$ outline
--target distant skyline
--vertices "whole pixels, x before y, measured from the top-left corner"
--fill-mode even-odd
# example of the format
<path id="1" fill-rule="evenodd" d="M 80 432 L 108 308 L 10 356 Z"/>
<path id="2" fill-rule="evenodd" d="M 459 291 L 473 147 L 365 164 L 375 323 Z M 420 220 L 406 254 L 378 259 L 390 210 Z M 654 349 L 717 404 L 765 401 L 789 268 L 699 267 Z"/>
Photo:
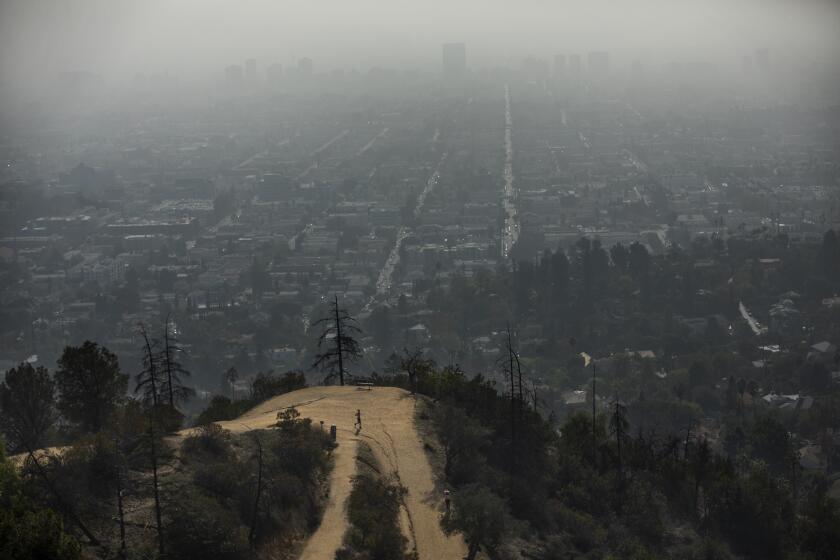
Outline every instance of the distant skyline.
<path id="1" fill-rule="evenodd" d="M 171 73 L 191 79 L 217 76 L 227 66 L 256 58 L 261 72 L 275 62 L 292 69 L 303 56 L 314 59 L 318 73 L 337 68 L 365 70 L 375 66 L 439 71 L 441 46 L 445 43 L 467 43 L 470 68 L 515 62 L 528 54 L 550 60 L 555 53 L 586 53 L 590 51 L 610 51 L 613 64 L 618 68 L 639 57 L 663 60 L 688 58 L 703 61 L 723 61 L 738 68 L 742 56 L 764 47 L 791 59 L 840 60 L 840 3 L 830 0 L 638 0 L 631 2 L 604 0 L 554 2 L 531 0 L 521 2 L 464 0 L 460 2 L 392 0 L 388 2 L 323 0 L 319 2 L 254 0 L 4 0 L 0 6 L 0 57 L 3 83 L 40 84 L 64 70 L 87 70 L 119 82 L 139 73 Z"/>

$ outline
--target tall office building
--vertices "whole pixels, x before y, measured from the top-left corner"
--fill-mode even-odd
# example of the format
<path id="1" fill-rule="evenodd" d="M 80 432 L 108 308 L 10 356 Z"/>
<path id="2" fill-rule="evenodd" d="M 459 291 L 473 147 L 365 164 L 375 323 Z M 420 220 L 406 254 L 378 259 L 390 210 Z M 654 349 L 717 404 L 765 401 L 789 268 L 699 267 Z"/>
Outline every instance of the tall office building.
<path id="1" fill-rule="evenodd" d="M 573 78 L 579 78 L 581 73 L 581 60 L 580 55 L 576 54 L 571 54 L 569 58 L 570 72 Z"/>
<path id="2" fill-rule="evenodd" d="M 301 78 L 307 79 L 312 77 L 314 73 L 314 65 L 313 60 L 307 57 L 305 57 L 298 60 L 298 77 Z"/>
<path id="3" fill-rule="evenodd" d="M 455 80 L 462 79 L 466 74 L 466 47 L 464 43 L 449 43 L 443 45 L 442 53 L 443 63 L 443 77 L 447 80 Z"/>
<path id="4" fill-rule="evenodd" d="M 562 54 L 558 54 L 554 56 L 554 63 L 553 74 L 555 79 L 560 78 L 565 76 L 566 72 L 566 56 Z"/>
<path id="5" fill-rule="evenodd" d="M 266 68 L 266 81 L 270 84 L 275 84 L 279 83 L 282 79 L 283 71 L 283 67 L 280 63 L 275 63 Z"/>
<path id="6" fill-rule="evenodd" d="M 237 87 L 241 85 L 243 81 L 243 71 L 242 66 L 238 65 L 229 65 L 225 70 L 225 80 L 228 85 Z"/>
<path id="7" fill-rule="evenodd" d="M 257 70 L 257 63 L 255 59 L 251 58 L 246 60 L 245 65 L 245 77 L 246 81 L 250 87 L 256 86 L 258 81 Z"/>
<path id="8" fill-rule="evenodd" d="M 537 82 L 545 80 L 548 76 L 548 66 L 545 61 L 532 56 L 524 58 L 522 69 L 524 78 L 529 81 L 537 81 Z"/>
<path id="9" fill-rule="evenodd" d="M 608 52 L 604 51 L 594 51 L 589 53 L 588 54 L 588 71 L 591 76 L 596 77 L 604 77 L 609 74 L 610 64 L 610 56 Z"/>
<path id="10" fill-rule="evenodd" d="M 761 48 L 763 49 L 756 50 L 754 56 L 754 65 L 756 72 L 761 73 L 769 73 L 770 69 L 770 58 L 769 49 L 765 48 Z"/>
<path id="11" fill-rule="evenodd" d="M 742 57 L 741 67 L 743 75 L 748 75 L 752 73 L 753 65 L 753 59 L 751 55 L 746 55 Z"/>

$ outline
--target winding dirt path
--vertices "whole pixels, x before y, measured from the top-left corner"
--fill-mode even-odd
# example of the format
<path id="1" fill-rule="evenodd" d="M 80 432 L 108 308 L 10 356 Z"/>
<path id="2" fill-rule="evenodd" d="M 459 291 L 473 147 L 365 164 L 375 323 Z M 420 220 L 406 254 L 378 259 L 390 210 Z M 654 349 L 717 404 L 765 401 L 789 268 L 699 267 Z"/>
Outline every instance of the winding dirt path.
<path id="1" fill-rule="evenodd" d="M 420 560 L 460 560 L 467 552 L 461 536 L 447 537 L 440 528 L 441 498 L 436 491 L 433 474 L 415 425 L 415 400 L 407 391 L 389 387 L 376 387 L 370 390 L 353 387 L 312 387 L 276 397 L 259 405 L 238 419 L 219 423 L 225 429 L 238 432 L 274 425 L 278 411 L 294 406 L 303 417 L 311 418 L 316 426 L 323 420 L 325 430 L 336 424 L 339 447 L 334 451 L 335 462 L 331 477 L 329 498 L 321 525 L 307 542 L 300 556 L 300 560 L 332 560 L 347 530 L 346 503 L 351 487 L 351 478 L 356 472 L 356 448 L 359 441 L 364 441 L 372 448 L 382 466 L 399 480 L 408 490 L 401 518 L 403 532 L 417 552 Z M 356 409 L 361 410 L 362 430 L 357 435 L 354 428 Z"/>

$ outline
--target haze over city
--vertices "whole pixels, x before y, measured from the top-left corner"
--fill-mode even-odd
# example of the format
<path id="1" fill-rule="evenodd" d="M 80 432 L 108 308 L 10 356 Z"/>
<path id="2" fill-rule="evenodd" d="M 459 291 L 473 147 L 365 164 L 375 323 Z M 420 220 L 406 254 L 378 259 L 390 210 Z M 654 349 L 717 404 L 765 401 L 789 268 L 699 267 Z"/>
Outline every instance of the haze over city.
<path id="1" fill-rule="evenodd" d="M 5 0 L 0 8 L 3 81 L 6 87 L 28 83 L 42 84 L 57 72 L 85 70 L 102 75 L 115 84 L 122 84 L 136 73 L 171 73 L 188 80 L 213 78 L 219 66 L 252 57 L 266 65 L 277 62 L 287 65 L 306 55 L 318 61 L 322 72 L 339 68 L 365 71 L 374 66 L 436 71 L 438 45 L 459 40 L 470 44 L 472 68 L 507 65 L 523 56 L 566 51 L 610 50 L 620 66 L 628 66 L 636 58 L 647 58 L 658 64 L 681 59 L 738 67 L 738 54 L 760 48 L 771 48 L 787 64 L 836 61 L 840 8 L 832 0 L 715 0 L 559 1 L 528 0 L 521 2 L 498 0 L 445 2 L 440 0 L 426 2 L 365 0 L 348 2 L 334 0 L 273 2 L 269 0 L 149 0 L 44 0 L 36 2 Z"/>
<path id="2" fill-rule="evenodd" d="M 647 560 L 835 560 L 840 546 L 840 4 L 831 0 L 354 1 L 184 0 L 7 0 L 0 2 L 0 557 L 24 560 L 277 560 Z"/>

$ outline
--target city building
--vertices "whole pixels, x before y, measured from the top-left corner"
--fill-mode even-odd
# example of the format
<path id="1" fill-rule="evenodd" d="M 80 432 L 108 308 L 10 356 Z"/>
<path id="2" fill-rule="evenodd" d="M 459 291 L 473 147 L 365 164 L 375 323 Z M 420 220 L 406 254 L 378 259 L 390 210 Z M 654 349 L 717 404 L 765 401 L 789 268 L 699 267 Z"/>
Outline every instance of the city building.
<path id="1" fill-rule="evenodd" d="M 571 54 L 569 57 L 569 63 L 571 76 L 576 79 L 580 77 L 581 71 L 581 59 L 579 54 Z"/>
<path id="2" fill-rule="evenodd" d="M 456 80 L 463 79 L 466 74 L 466 45 L 463 43 L 448 43 L 443 45 L 443 76 L 445 80 Z"/>
<path id="3" fill-rule="evenodd" d="M 230 86 L 240 86 L 243 81 L 243 71 L 242 66 L 238 65 L 229 65 L 225 70 L 225 82 Z"/>
<path id="4" fill-rule="evenodd" d="M 266 81 L 270 84 L 276 84 L 282 80 L 283 74 L 283 66 L 278 63 L 274 63 L 267 68 L 266 73 Z"/>
<path id="5" fill-rule="evenodd" d="M 247 83 L 250 87 L 254 87 L 258 84 L 258 79 L 257 64 L 256 59 L 252 58 L 246 60 L 245 67 L 245 78 Z"/>
<path id="6" fill-rule="evenodd" d="M 758 73 L 768 73 L 770 70 L 770 57 L 768 48 L 763 48 L 756 50 L 754 57 L 754 64 L 755 68 Z"/>
<path id="7" fill-rule="evenodd" d="M 593 51 L 588 53 L 588 71 L 591 76 L 597 78 L 605 77 L 609 73 L 610 67 L 610 56 L 608 52 L 604 51 Z"/>
<path id="8" fill-rule="evenodd" d="M 314 73 L 314 65 L 313 60 L 307 57 L 305 57 L 298 60 L 298 75 L 300 78 L 307 79 L 312 77 Z"/>
<path id="9" fill-rule="evenodd" d="M 566 65 L 567 63 L 565 54 L 556 54 L 554 57 L 554 63 L 553 74 L 555 79 L 564 77 L 566 73 Z"/>

